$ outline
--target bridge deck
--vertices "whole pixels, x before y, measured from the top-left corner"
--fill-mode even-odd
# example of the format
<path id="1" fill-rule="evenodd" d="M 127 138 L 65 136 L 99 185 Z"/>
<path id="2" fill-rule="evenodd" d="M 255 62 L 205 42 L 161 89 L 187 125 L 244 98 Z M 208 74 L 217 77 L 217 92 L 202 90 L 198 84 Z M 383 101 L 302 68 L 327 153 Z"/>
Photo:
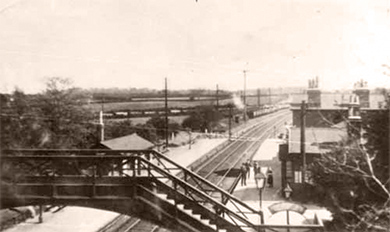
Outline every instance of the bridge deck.
<path id="1" fill-rule="evenodd" d="M 82 231 L 96 231 L 118 216 L 119 214 L 115 212 L 96 209 L 94 208 L 66 207 L 58 213 L 52 215 L 51 211 L 44 213 L 44 221 L 45 223 L 38 226 L 34 223 L 38 220 L 36 218 L 28 220 L 22 227 L 14 227 L 13 230 L 15 232 L 28 230 L 32 232 L 37 231 L 76 231 L 81 230 L 79 225 L 88 225 L 88 227 L 83 227 Z M 216 147 L 222 144 L 227 139 L 215 138 L 211 139 L 207 138 L 199 139 L 192 145 L 190 150 L 188 146 L 172 147 L 165 155 L 179 164 L 186 167 L 189 167 L 200 159 L 205 154 L 209 153 Z M 112 183 L 122 183 L 124 179 L 112 177 L 104 178 L 98 180 L 102 184 L 109 180 Z M 83 185 L 86 180 L 84 178 L 80 178 L 71 177 L 76 181 Z M 101 196 L 100 199 L 108 198 L 113 199 L 110 197 L 105 197 Z M 119 200 L 120 197 L 115 197 Z"/>

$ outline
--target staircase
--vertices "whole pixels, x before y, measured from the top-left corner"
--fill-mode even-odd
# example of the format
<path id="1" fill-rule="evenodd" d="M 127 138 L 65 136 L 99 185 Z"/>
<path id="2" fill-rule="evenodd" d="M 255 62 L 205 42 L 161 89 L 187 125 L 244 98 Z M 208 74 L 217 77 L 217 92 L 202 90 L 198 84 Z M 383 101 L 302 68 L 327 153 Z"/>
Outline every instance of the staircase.
<path id="1" fill-rule="evenodd" d="M 199 224 L 195 228 L 204 228 L 199 231 L 246 231 L 255 230 L 256 226 L 248 220 L 247 214 L 254 214 L 262 216 L 262 212 L 256 211 L 224 190 L 214 185 L 198 175 L 190 171 L 157 152 L 154 151 L 146 155 L 134 157 L 141 172 L 135 171 L 131 173 L 136 175 L 138 174 L 150 176 L 153 183 L 153 191 L 158 199 L 167 202 L 175 207 L 175 213 L 180 210 L 180 214 L 185 214 L 197 220 Z M 172 173 L 171 170 L 179 171 L 181 178 Z M 228 204 L 235 207 L 234 211 L 226 206 Z M 142 172 L 149 169 L 148 173 Z"/>

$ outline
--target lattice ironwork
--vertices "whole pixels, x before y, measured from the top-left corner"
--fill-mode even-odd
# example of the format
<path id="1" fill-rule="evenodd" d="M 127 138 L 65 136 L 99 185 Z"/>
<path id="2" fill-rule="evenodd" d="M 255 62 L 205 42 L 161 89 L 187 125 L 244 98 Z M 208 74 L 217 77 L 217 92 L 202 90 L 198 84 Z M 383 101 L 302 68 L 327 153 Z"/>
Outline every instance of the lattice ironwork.
<path id="1" fill-rule="evenodd" d="M 250 228 L 260 231 L 272 230 L 273 227 L 262 225 L 256 225 L 249 221 L 247 214 L 256 214 L 263 220 L 263 213 L 254 209 L 224 190 L 214 185 L 198 175 L 183 167 L 154 150 L 144 150 L 140 151 L 130 150 L 3 150 L 2 154 L 1 173 L 2 184 L 7 183 L 13 187 L 12 193 L 17 195 L 21 192 L 20 188 L 27 192 L 38 193 L 47 198 L 80 196 L 86 199 L 116 195 L 116 197 L 134 197 L 137 193 L 137 187 L 134 183 L 143 179 L 148 181 L 151 187 L 163 191 L 174 200 L 176 205 L 179 201 L 192 206 L 207 214 L 216 223 L 227 224 L 239 230 Z M 219 197 L 212 197 L 210 193 L 218 193 Z M 306 229 L 317 229 L 321 227 L 310 227 Z M 225 205 L 234 206 L 234 210 Z M 180 172 L 180 177 L 176 176 Z"/>

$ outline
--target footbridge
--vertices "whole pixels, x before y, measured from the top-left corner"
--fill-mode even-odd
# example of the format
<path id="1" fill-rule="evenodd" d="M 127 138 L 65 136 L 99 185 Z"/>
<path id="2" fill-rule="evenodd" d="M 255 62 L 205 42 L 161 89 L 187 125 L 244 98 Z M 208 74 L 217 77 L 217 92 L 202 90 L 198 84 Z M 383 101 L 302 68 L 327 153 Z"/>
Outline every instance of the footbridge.
<path id="1" fill-rule="evenodd" d="M 191 232 L 210 231 L 297 231 L 323 231 L 323 226 L 321 220 L 316 219 L 313 225 L 272 225 L 264 224 L 263 212 L 255 210 L 239 199 L 193 172 L 185 168 L 155 150 L 52 150 L 20 149 L 18 150 L 1 150 L 1 182 L 0 209 L 31 205 L 68 205 L 88 207 L 112 211 L 136 217 L 150 221 L 174 231 L 187 231 Z"/>
<path id="2" fill-rule="evenodd" d="M 153 222 L 176 231 L 262 231 L 263 226 L 255 224 L 249 220 L 248 215 L 262 217 L 262 211 L 255 210 L 227 192 L 154 150 L 37 150 L 3 150 L 1 157 L 1 208 L 5 208 L 32 205 L 69 205 L 89 207 L 113 211 L 123 214 L 133 215 Z"/>

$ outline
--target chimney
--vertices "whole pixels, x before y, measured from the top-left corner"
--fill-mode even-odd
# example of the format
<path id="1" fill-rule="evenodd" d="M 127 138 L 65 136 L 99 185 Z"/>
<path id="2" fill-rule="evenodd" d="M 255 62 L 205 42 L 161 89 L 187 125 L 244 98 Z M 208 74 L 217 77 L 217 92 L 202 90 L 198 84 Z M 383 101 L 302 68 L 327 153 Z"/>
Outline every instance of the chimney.
<path id="1" fill-rule="evenodd" d="M 361 122 L 362 122 L 360 113 L 360 109 L 361 105 L 359 100 L 359 96 L 353 93 L 350 97 L 350 101 L 348 105 L 348 123 L 347 127 L 348 135 L 349 136 L 353 138 L 360 139 L 361 129 Z"/>
<path id="2" fill-rule="evenodd" d="M 99 117 L 98 132 L 98 141 L 99 143 L 103 141 L 104 141 L 104 130 L 103 115 L 103 111 L 100 111 L 99 113 Z"/>
<path id="3" fill-rule="evenodd" d="M 367 82 L 362 80 L 360 80 L 354 84 L 354 88 L 353 93 L 357 95 L 359 98 L 360 102 L 360 106 L 363 108 L 369 108 L 370 106 L 370 92 L 367 86 Z"/>
<path id="4" fill-rule="evenodd" d="M 319 80 L 317 76 L 315 79 L 313 79 L 309 80 L 309 86 L 307 90 L 308 100 L 308 106 L 311 107 L 317 108 L 321 108 L 321 91 L 319 88 Z"/>

